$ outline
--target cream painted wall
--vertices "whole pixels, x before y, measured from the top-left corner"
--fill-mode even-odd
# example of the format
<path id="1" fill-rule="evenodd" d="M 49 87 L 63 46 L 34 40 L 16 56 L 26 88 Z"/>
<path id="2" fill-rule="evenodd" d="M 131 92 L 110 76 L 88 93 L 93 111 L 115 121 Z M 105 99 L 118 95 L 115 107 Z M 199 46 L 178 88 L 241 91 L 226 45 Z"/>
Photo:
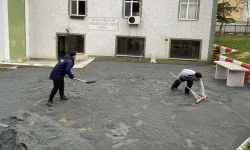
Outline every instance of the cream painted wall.
<path id="1" fill-rule="evenodd" d="M 89 55 L 115 56 L 116 50 L 116 36 L 120 35 L 127 36 L 141 36 L 146 38 L 145 54 L 147 58 L 156 53 L 157 58 L 169 59 L 169 43 L 166 39 L 174 38 L 197 39 L 202 40 L 201 60 L 207 60 L 208 56 L 209 39 L 210 35 L 212 11 L 213 1 L 200 0 L 199 19 L 196 21 L 182 21 L 178 20 L 178 13 L 179 1 L 175 0 L 158 0 L 157 3 L 153 0 L 143 1 L 142 8 L 142 19 L 141 24 L 137 27 L 132 27 L 128 25 L 127 20 L 123 18 L 123 0 L 115 0 L 111 1 L 109 0 L 95 1 L 89 0 L 87 3 L 87 16 L 83 19 L 71 19 L 68 14 L 68 1 L 54 0 L 33 0 L 29 2 L 29 20 L 30 32 L 29 34 L 30 58 L 43 58 L 56 59 L 56 33 L 65 33 L 67 28 L 72 33 L 85 34 L 85 53 Z M 89 17 L 108 17 L 119 18 L 119 31 L 104 31 L 88 30 L 88 23 Z"/>

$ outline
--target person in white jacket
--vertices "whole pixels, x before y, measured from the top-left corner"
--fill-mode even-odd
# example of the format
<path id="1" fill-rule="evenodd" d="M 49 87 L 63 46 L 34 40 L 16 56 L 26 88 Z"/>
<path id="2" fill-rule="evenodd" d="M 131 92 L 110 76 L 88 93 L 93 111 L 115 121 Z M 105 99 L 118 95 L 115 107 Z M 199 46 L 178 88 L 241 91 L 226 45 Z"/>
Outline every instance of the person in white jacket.
<path id="1" fill-rule="evenodd" d="M 188 86 L 191 90 L 193 83 L 193 81 L 195 81 L 199 82 L 200 86 L 200 93 L 202 94 L 202 98 L 205 99 L 208 97 L 205 94 L 203 83 L 201 77 L 202 79 L 202 74 L 194 71 L 190 69 L 183 69 L 179 75 L 177 76 L 177 80 L 172 84 L 171 89 L 174 90 L 178 88 L 178 87 L 181 83 L 182 82 L 187 81 L 187 86 L 185 89 L 185 93 L 189 95 L 190 90 L 187 88 Z"/>

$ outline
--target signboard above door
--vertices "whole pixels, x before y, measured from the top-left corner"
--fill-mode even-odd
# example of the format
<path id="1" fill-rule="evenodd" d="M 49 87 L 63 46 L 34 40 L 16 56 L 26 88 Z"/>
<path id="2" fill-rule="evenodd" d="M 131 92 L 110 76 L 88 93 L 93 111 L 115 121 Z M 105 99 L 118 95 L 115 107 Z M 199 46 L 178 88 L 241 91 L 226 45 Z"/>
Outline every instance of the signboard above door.
<path id="1" fill-rule="evenodd" d="M 88 21 L 88 28 L 91 30 L 95 30 L 110 31 L 118 31 L 119 29 L 119 19 L 117 18 L 105 18 L 107 17 L 102 18 L 90 17 Z"/>

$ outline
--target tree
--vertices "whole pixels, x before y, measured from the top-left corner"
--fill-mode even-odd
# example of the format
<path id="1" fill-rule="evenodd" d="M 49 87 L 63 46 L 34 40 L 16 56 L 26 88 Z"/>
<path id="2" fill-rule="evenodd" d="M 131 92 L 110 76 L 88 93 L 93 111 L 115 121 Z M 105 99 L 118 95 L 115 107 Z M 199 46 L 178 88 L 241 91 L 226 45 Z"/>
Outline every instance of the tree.
<path id="1" fill-rule="evenodd" d="M 217 15 L 217 21 L 220 22 L 221 22 L 220 27 L 219 33 L 221 34 L 223 25 L 224 23 L 228 24 L 226 23 L 232 23 L 236 21 L 232 18 L 229 17 L 231 17 L 233 12 L 238 12 L 242 10 L 243 9 L 238 6 L 243 3 L 244 3 L 244 0 L 234 0 L 236 1 L 235 4 L 230 3 L 230 0 L 221 0 L 221 2 L 220 0 L 218 4 Z"/>

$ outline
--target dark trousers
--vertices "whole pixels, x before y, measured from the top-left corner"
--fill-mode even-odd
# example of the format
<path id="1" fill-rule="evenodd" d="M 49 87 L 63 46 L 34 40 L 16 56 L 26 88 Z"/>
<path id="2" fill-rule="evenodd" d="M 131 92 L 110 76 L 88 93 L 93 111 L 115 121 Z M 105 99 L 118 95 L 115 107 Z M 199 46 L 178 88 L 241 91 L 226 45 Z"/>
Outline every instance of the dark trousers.
<path id="1" fill-rule="evenodd" d="M 173 89 L 177 89 L 178 87 L 181 83 L 182 82 L 187 81 L 187 86 L 185 89 L 185 93 L 189 94 L 189 91 L 191 91 L 187 88 L 188 86 L 191 90 L 192 84 L 193 86 L 193 81 L 191 80 L 182 80 L 181 78 L 179 82 L 179 80 L 175 80 L 175 81 L 171 87 Z"/>
<path id="2" fill-rule="evenodd" d="M 53 80 L 54 86 L 51 92 L 50 96 L 49 101 L 53 102 L 53 99 L 58 90 L 59 90 L 60 97 L 63 97 L 64 95 L 64 80 Z"/>

